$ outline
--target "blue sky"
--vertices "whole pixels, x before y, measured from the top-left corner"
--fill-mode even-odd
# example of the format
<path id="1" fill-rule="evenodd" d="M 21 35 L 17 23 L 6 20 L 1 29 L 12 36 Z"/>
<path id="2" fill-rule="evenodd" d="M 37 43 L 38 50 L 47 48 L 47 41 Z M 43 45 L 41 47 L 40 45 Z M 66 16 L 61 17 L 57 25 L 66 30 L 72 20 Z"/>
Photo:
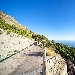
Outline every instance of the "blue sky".
<path id="1" fill-rule="evenodd" d="M 50 40 L 54 39 L 52 40 L 75 40 L 75 0 L 0 0 L 0 10 L 1 10 L 6 13 L 10 15 L 16 19 L 19 23 L 25 26 L 30 30 L 31 30 L 36 33 L 43 35 L 45 35 Z"/>

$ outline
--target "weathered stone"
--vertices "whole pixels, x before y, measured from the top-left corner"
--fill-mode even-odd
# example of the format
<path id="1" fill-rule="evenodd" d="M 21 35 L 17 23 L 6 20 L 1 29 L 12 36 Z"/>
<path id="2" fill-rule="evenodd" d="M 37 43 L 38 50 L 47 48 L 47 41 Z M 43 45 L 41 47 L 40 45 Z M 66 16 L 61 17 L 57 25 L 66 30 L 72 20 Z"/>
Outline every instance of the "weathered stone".
<path id="1" fill-rule="evenodd" d="M 52 56 L 52 57 L 47 59 L 46 64 L 46 75 L 67 75 L 67 65 L 64 59 L 59 55 L 54 55 L 56 56 Z"/>
<path id="2" fill-rule="evenodd" d="M 9 55 L 14 54 L 14 52 L 15 50 L 20 51 L 23 49 L 26 49 L 24 48 L 31 46 L 29 45 L 33 43 L 33 41 L 31 39 L 24 37 L 15 33 L 12 33 L 11 31 L 10 35 L 7 35 L 7 31 L 4 31 L 4 30 L 0 28 L 1 31 L 3 31 L 3 33 L 4 34 L 0 35 L 0 44 L 1 42 L 0 47 L 0 60 L 5 59 L 7 56 L 8 54 L 9 56 L 8 52 L 11 51 L 13 52 L 9 53 L 11 54 Z M 12 36 L 12 37 L 11 38 L 11 36 Z M 18 36 L 18 37 L 17 38 L 17 36 Z M 29 42 L 28 43 L 28 41 L 29 41 Z"/>

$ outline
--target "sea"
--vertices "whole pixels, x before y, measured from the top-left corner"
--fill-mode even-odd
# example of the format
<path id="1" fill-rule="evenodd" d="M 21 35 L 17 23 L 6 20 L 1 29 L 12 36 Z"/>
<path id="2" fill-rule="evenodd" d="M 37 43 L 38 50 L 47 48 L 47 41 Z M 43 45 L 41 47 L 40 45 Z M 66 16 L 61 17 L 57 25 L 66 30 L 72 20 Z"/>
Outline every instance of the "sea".
<path id="1" fill-rule="evenodd" d="M 72 40 L 53 40 L 57 43 L 61 43 L 71 47 L 74 47 L 75 49 L 75 40 L 70 41 Z"/>

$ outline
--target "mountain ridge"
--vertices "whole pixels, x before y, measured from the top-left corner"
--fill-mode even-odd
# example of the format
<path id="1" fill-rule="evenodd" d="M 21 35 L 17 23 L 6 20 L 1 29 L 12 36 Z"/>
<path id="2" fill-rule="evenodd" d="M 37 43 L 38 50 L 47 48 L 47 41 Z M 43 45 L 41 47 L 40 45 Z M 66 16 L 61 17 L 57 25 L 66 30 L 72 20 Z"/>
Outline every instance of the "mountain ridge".
<path id="1" fill-rule="evenodd" d="M 17 22 L 14 18 L 9 15 L 4 13 L 5 12 L 0 11 L 0 19 L 1 19 L 7 22 L 8 24 L 13 25 L 14 25 L 20 29 L 24 29 L 22 30 L 28 29 L 26 27 Z"/>

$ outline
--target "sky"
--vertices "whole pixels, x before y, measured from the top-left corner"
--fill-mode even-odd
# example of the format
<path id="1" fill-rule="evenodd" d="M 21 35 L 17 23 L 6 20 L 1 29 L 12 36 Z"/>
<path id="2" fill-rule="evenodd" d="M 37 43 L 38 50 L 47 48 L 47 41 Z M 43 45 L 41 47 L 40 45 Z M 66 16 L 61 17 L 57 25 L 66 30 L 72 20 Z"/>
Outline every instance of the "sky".
<path id="1" fill-rule="evenodd" d="M 75 0 L 0 0 L 0 10 L 9 15 L 13 17 L 17 20 L 17 22 L 23 25 L 34 32 L 38 34 L 44 35 L 50 40 L 75 40 Z"/>

